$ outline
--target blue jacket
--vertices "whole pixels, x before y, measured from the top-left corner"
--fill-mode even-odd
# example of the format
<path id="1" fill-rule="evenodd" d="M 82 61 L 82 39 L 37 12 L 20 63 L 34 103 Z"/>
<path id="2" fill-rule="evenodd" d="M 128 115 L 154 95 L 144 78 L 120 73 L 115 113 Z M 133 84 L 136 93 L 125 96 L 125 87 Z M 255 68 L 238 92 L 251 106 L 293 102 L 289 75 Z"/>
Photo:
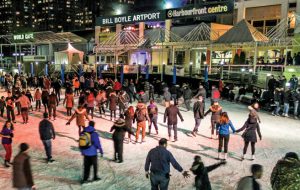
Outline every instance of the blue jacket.
<path id="1" fill-rule="evenodd" d="M 228 135 L 230 134 L 229 127 L 230 127 L 233 132 L 234 133 L 235 133 L 235 129 L 231 121 L 229 119 L 229 122 L 225 124 L 217 124 L 217 131 L 218 131 L 220 135 Z"/>
<path id="2" fill-rule="evenodd" d="M 89 126 L 84 129 L 84 132 L 89 132 L 91 134 L 91 138 L 92 144 L 89 148 L 85 149 L 81 149 L 81 151 L 82 155 L 87 156 L 95 156 L 97 155 L 97 151 L 98 149 L 100 153 L 103 154 L 103 150 L 101 145 L 99 136 L 95 131 L 94 127 L 90 126 Z"/>

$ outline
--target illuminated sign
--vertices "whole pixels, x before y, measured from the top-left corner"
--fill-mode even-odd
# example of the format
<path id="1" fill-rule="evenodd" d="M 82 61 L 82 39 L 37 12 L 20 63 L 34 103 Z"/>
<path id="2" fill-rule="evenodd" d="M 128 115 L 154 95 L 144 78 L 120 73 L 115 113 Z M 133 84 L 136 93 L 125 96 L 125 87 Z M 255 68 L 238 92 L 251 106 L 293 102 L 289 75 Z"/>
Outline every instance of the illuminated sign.
<path id="1" fill-rule="evenodd" d="M 26 33 L 24 34 L 17 34 L 13 35 L 13 40 L 17 41 L 20 40 L 27 40 L 34 39 L 34 33 Z"/>
<path id="2" fill-rule="evenodd" d="M 47 57 L 45 56 L 23 56 L 23 62 L 43 62 L 47 61 Z"/>
<path id="3" fill-rule="evenodd" d="M 206 16 L 218 14 L 224 14 L 233 12 L 234 8 L 234 6 L 233 1 L 229 1 L 227 2 L 223 2 L 215 4 L 211 4 L 196 6 L 191 6 L 180 8 L 170 9 L 166 10 L 166 19 L 170 19 L 183 18 L 191 17 Z"/>

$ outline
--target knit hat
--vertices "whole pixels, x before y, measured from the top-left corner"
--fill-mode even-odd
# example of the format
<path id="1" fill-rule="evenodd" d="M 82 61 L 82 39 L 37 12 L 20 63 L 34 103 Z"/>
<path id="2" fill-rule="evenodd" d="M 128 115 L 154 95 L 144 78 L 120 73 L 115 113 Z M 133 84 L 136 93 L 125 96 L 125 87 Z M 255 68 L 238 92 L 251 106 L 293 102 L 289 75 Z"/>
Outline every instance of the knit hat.
<path id="1" fill-rule="evenodd" d="M 120 120 L 119 118 L 116 122 L 115 120 L 114 126 L 121 127 L 123 127 L 125 124 L 125 120 L 120 118 Z"/>

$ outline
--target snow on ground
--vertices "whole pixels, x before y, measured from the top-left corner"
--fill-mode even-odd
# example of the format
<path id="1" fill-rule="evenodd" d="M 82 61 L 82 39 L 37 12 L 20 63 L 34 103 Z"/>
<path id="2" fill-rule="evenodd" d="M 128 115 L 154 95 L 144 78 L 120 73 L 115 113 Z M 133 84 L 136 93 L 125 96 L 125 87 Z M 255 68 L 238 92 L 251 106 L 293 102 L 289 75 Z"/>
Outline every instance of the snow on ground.
<path id="1" fill-rule="evenodd" d="M 151 135 L 146 137 L 146 143 L 140 144 L 125 144 L 124 149 L 124 163 L 118 164 L 111 161 L 113 157 L 113 143 L 109 131 L 112 124 L 108 116 L 104 119 L 98 118 L 98 109 L 95 118 L 97 131 L 100 135 L 105 154 L 103 158 L 99 158 L 99 175 L 102 179 L 101 181 L 87 184 L 80 186 L 80 181 L 82 173 L 82 165 L 83 159 L 77 147 L 78 130 L 74 120 L 69 127 L 65 125 L 67 117 L 65 114 L 65 109 L 60 103 L 57 120 L 53 121 L 57 134 L 56 138 L 53 142 L 53 157 L 57 161 L 48 165 L 45 161 L 45 154 L 38 133 L 38 124 L 42 117 L 42 112 L 34 112 L 30 114 L 29 123 L 25 125 L 21 124 L 21 116 L 17 116 L 17 123 L 15 127 L 14 149 L 13 154 L 15 155 L 18 150 L 18 145 L 22 142 L 26 142 L 30 144 L 31 148 L 30 154 L 35 182 L 38 189 L 59 189 L 66 190 L 70 189 L 109 190 L 146 190 L 150 189 L 150 181 L 145 178 L 144 167 L 145 158 L 149 150 L 157 145 L 160 138 L 167 137 L 167 126 L 163 122 L 164 107 L 159 106 L 159 135 Z M 229 190 L 234 189 L 235 184 L 240 178 L 249 174 L 249 168 L 251 164 L 258 163 L 264 165 L 264 174 L 263 179 L 259 180 L 262 185 L 263 189 L 270 189 L 269 181 L 272 170 L 277 161 L 288 151 L 295 151 L 300 154 L 299 145 L 300 124 L 299 120 L 272 116 L 268 113 L 260 113 L 262 122 L 261 128 L 263 140 L 257 143 L 256 161 L 252 161 L 248 160 L 240 161 L 240 157 L 242 153 L 243 141 L 240 135 L 231 135 L 229 145 L 229 157 L 226 165 L 212 171 L 209 175 L 214 190 Z M 189 170 L 193 161 L 194 155 L 200 155 L 207 166 L 216 163 L 218 141 L 210 139 L 210 116 L 208 116 L 202 121 L 199 133 L 200 135 L 196 137 L 191 137 L 189 133 L 194 127 L 193 112 L 186 112 L 184 108 L 180 108 L 185 120 L 183 123 L 179 122 L 178 142 L 169 142 L 168 148 L 185 170 Z M 248 114 L 246 106 L 232 103 L 222 100 L 221 104 L 228 113 L 236 129 L 241 128 L 246 119 Z M 171 190 L 188 190 L 193 189 L 193 183 L 194 177 L 185 180 L 180 173 L 172 169 L 171 172 L 172 175 L 169 188 Z M 7 169 L 0 165 L 0 189 L 11 189 L 11 169 Z M 1 145 L 0 150 L 0 162 L 3 162 L 4 151 Z M 248 158 L 250 158 L 250 146 L 248 152 Z M 2 124 L 5 120 L 1 118 L 0 120 Z"/>

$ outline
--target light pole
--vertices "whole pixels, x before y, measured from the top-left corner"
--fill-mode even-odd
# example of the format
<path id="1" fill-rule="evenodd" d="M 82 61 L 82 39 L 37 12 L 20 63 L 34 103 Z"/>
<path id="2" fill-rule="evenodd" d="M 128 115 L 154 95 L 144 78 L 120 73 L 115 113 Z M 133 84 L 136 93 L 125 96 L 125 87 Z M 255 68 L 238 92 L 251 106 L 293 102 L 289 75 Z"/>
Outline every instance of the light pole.
<path id="1" fill-rule="evenodd" d="M 18 70 L 20 76 L 21 74 L 21 62 L 18 62 Z"/>
<path id="2" fill-rule="evenodd" d="M 36 76 L 38 76 L 38 67 L 39 61 L 38 63 L 36 60 L 35 65 Z"/>
<path id="3" fill-rule="evenodd" d="M 189 67 L 189 77 L 191 80 L 192 76 L 192 72 L 193 62 L 191 60 Z"/>

